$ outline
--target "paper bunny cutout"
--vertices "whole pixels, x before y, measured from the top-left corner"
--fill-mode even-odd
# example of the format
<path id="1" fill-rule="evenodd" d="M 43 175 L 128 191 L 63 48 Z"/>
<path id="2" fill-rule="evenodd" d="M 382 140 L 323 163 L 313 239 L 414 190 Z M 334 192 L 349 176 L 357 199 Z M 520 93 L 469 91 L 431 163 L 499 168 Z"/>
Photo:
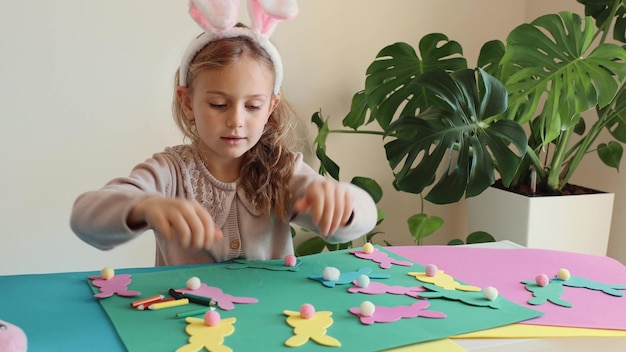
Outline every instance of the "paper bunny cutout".
<path id="1" fill-rule="evenodd" d="M 217 39 L 241 36 L 247 36 L 257 41 L 270 57 L 274 65 L 275 79 L 274 94 L 278 94 L 282 83 L 283 75 L 282 61 L 277 50 L 269 40 L 279 22 L 283 20 L 296 18 L 299 11 L 296 0 L 248 0 L 248 10 L 251 20 L 250 29 L 242 27 L 235 27 L 239 12 L 240 0 L 189 0 L 189 13 L 193 20 L 206 32 L 191 42 L 184 54 L 180 64 L 179 85 L 187 86 L 187 74 L 190 62 L 197 53 L 210 42 Z"/>

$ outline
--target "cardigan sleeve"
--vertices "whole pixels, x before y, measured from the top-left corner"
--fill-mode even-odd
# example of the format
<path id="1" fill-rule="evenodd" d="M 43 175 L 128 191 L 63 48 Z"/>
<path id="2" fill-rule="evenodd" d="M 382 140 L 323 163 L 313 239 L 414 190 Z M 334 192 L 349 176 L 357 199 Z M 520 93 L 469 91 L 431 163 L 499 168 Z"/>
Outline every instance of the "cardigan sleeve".
<path id="1" fill-rule="evenodd" d="M 361 188 L 350 183 L 342 182 L 340 183 L 347 187 L 353 198 L 353 210 L 351 222 L 344 227 L 339 227 L 335 233 L 330 237 L 324 238 L 327 243 L 344 243 L 358 238 L 365 235 L 373 229 L 376 225 L 378 213 L 375 203 L 369 194 Z M 316 172 L 302 160 L 302 154 L 296 153 L 296 165 L 292 182 L 292 188 L 295 200 L 301 197 L 309 183 L 316 179 L 323 179 L 323 177 Z M 293 223 L 313 231 L 319 235 L 319 231 L 317 225 L 313 224 L 310 214 L 294 214 Z"/>
<path id="2" fill-rule="evenodd" d="M 147 196 L 157 194 L 168 196 L 176 195 L 176 169 L 172 161 L 163 154 L 155 154 L 152 158 L 134 167 L 129 176 L 113 179 L 100 189 L 86 192 L 80 195 L 73 204 L 70 220 L 70 227 L 77 236 L 85 242 L 101 250 L 108 250 L 133 239 L 145 231 L 147 227 L 133 229 L 129 228 L 126 221 L 129 213 L 136 203 Z"/>

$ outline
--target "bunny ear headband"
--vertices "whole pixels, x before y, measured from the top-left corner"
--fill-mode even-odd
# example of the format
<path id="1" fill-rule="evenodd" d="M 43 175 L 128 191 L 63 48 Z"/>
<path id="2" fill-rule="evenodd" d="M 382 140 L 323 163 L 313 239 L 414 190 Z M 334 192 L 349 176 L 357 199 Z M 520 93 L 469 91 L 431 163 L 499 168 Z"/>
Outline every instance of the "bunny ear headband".
<path id="1" fill-rule="evenodd" d="M 275 46 L 270 42 L 269 38 L 281 20 L 291 19 L 297 16 L 298 12 L 297 0 L 248 0 L 248 9 L 251 19 L 251 28 L 235 27 L 239 11 L 239 0 L 189 0 L 189 12 L 194 21 L 199 24 L 205 32 L 190 43 L 183 55 L 179 69 L 179 86 L 187 86 L 187 76 L 190 63 L 197 53 L 209 43 L 219 39 L 246 36 L 251 38 L 258 43 L 266 51 L 273 63 L 275 75 L 274 95 L 279 93 L 283 77 L 283 67 L 279 53 Z"/>

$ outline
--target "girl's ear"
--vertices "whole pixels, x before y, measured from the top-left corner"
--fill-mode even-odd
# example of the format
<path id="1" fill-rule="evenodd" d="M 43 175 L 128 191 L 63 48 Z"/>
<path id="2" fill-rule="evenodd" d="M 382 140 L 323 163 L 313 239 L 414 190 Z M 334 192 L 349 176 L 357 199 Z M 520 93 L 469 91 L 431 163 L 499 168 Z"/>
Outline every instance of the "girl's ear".
<path id="1" fill-rule="evenodd" d="M 273 113 L 273 112 L 280 103 L 281 99 L 281 95 L 279 94 L 274 94 L 271 99 L 270 106 L 270 111 L 269 109 L 270 114 Z"/>
<path id="2" fill-rule="evenodd" d="M 194 117 L 192 106 L 190 94 L 188 87 L 178 86 L 176 90 L 177 99 L 187 119 L 191 121 L 195 120 L 195 115 Z"/>

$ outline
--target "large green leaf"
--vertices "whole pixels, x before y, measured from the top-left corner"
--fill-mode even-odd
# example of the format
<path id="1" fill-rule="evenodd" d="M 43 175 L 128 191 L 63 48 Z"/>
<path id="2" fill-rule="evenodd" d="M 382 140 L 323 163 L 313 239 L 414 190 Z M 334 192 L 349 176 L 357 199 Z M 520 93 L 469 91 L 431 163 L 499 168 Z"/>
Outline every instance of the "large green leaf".
<path id="1" fill-rule="evenodd" d="M 317 157 L 320 162 L 319 173 L 323 175 L 328 174 L 336 180 L 339 180 L 340 167 L 326 154 L 326 143 L 329 132 L 328 121 L 323 119 L 320 112 L 316 112 L 312 115 L 311 120 L 318 128 L 318 133 L 314 141 L 316 148 L 315 152 Z"/>
<path id="2" fill-rule="evenodd" d="M 425 237 L 427 237 L 433 234 L 443 226 L 444 220 L 437 216 L 429 216 L 423 213 L 419 213 L 414 215 L 407 219 L 407 224 L 412 237 L 414 238 L 414 242 L 419 245 Z"/>
<path id="3" fill-rule="evenodd" d="M 384 145 L 391 168 L 395 171 L 395 185 L 397 189 L 412 193 L 420 193 L 439 176 L 439 180 L 426 196 L 427 200 L 437 204 L 457 202 L 465 193 L 467 197 L 478 195 L 495 181 L 495 170 L 499 171 L 504 182 L 510 182 L 526 150 L 527 141 L 524 129 L 516 121 L 500 120 L 493 122 L 493 116 L 502 113 L 506 108 L 507 97 L 505 88 L 500 82 L 480 68 L 476 71 L 467 69 L 450 73 L 440 70 L 434 70 L 424 74 L 419 79 L 419 83 L 436 95 L 442 103 L 432 106 L 417 116 L 405 116 L 392 123 L 386 132 L 396 138 Z"/>
<path id="4" fill-rule="evenodd" d="M 507 116 L 522 123 L 528 122 L 538 114 L 538 132 L 544 144 L 552 141 L 558 137 L 562 130 L 574 128 L 579 121 L 579 114 L 596 106 L 601 108 L 608 104 L 618 91 L 618 80 L 622 81 L 626 73 L 626 51 L 618 45 L 610 44 L 600 44 L 589 52 L 594 36 L 594 26 L 591 17 L 582 18 L 577 14 L 569 12 L 560 12 L 539 17 L 531 23 L 518 26 L 508 35 L 506 52 L 502 60 L 503 72 L 509 94 L 509 105 Z"/>
<path id="5" fill-rule="evenodd" d="M 432 33 L 423 37 L 419 44 L 421 59 L 410 45 L 401 42 L 390 45 L 384 48 L 379 52 L 375 61 L 368 67 L 364 93 L 364 98 L 367 103 L 367 109 L 363 109 L 360 98 L 356 96 L 353 100 L 353 108 L 360 107 L 346 117 L 351 123 L 344 121 L 344 125 L 354 127 L 360 123 L 365 122 L 367 110 L 371 113 L 369 121 L 375 118 L 384 130 L 389 125 L 396 115 L 413 115 L 431 105 L 432 96 L 420 86 L 416 82 L 420 75 L 435 68 L 439 68 L 450 71 L 467 68 L 466 60 L 462 56 L 462 47 L 455 41 L 451 41 L 445 35 L 438 33 Z"/>
<path id="6" fill-rule="evenodd" d="M 596 27 L 601 28 L 609 28 L 608 22 L 615 20 L 616 22 L 614 26 L 613 39 L 617 40 L 623 43 L 626 43 L 626 4 L 624 0 L 617 1 L 615 0 L 576 0 L 585 6 L 585 15 L 593 17 L 596 21 Z M 612 8 L 616 5 L 616 9 Z"/>
<path id="7" fill-rule="evenodd" d="M 367 192 L 371 196 L 375 203 L 377 203 L 381 200 L 383 195 L 383 191 L 379 184 L 374 179 L 365 177 L 355 176 L 351 181 L 351 183 L 361 188 Z"/>

